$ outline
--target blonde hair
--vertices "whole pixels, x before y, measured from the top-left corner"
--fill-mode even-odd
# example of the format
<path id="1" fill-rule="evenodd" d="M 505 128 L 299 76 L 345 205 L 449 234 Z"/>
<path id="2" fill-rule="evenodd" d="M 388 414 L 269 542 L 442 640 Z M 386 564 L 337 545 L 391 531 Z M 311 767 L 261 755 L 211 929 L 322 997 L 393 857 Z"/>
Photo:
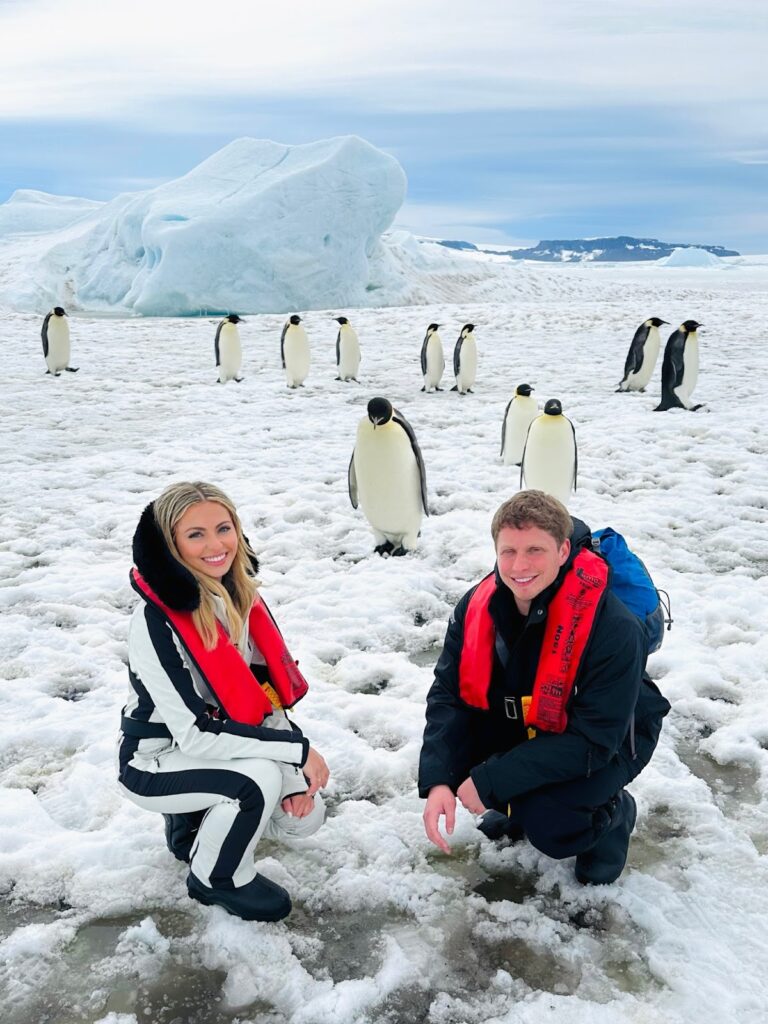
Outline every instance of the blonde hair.
<path id="1" fill-rule="evenodd" d="M 199 586 L 200 605 L 192 614 L 194 624 L 207 650 L 215 648 L 218 636 L 217 621 L 213 597 L 218 596 L 224 602 L 229 634 L 236 644 L 250 611 L 259 582 L 254 576 L 250 558 L 253 552 L 243 535 L 240 519 L 231 500 L 215 485 L 199 481 L 175 483 L 166 488 L 153 503 L 154 518 L 174 558 L 191 572 Z M 227 587 L 221 580 L 205 575 L 184 560 L 180 554 L 175 539 L 175 528 L 184 513 L 193 505 L 207 501 L 214 502 L 222 506 L 229 514 L 235 529 L 238 543 L 233 563 L 227 575 Z"/>

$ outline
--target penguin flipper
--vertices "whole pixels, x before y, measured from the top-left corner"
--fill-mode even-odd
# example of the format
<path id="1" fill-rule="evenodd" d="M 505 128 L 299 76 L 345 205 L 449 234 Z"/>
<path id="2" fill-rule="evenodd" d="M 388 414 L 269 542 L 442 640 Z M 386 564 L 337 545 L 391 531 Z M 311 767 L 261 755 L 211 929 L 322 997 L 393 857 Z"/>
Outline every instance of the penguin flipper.
<path id="1" fill-rule="evenodd" d="M 340 329 L 337 334 L 336 345 L 336 362 L 337 368 L 340 364 L 340 342 L 341 334 Z"/>
<path id="2" fill-rule="evenodd" d="M 511 399 L 506 407 L 503 419 L 501 431 L 501 440 L 500 457 L 503 458 L 505 445 L 507 418 L 513 399 Z"/>
<path id="3" fill-rule="evenodd" d="M 462 348 L 463 339 L 461 335 L 455 344 L 453 359 L 453 365 L 454 375 L 458 377 L 460 370 L 461 346 Z"/>
<path id="4" fill-rule="evenodd" d="M 353 449 L 348 468 L 348 491 L 351 503 L 354 509 L 358 509 L 358 492 L 356 476 L 354 465 L 354 449 Z"/>
<path id="5" fill-rule="evenodd" d="M 429 335 L 427 334 L 425 337 L 422 345 L 420 358 L 421 362 L 421 366 L 422 374 L 426 374 L 427 366 L 427 343 Z"/>
<path id="6" fill-rule="evenodd" d="M 49 349 L 48 340 L 48 324 L 52 314 L 48 312 L 43 322 L 41 334 L 43 353 L 45 358 L 47 358 Z"/>
<path id="7" fill-rule="evenodd" d="M 393 422 L 397 423 L 406 433 L 409 439 L 414 456 L 416 460 L 419 471 L 422 502 L 425 515 L 429 516 L 425 467 L 422 454 L 412 427 L 402 414 L 397 410 L 393 408 Z"/>
<path id="8" fill-rule="evenodd" d="M 284 344 L 285 338 L 288 328 L 290 321 L 287 321 L 283 328 L 281 335 L 280 344 L 280 348 L 281 360 L 282 368 L 285 369 Z"/>
<path id="9" fill-rule="evenodd" d="M 576 440 L 575 429 L 572 422 L 569 421 L 572 429 L 574 444 L 574 455 L 573 486 L 573 491 L 576 491 L 577 483 L 578 455 L 578 449 Z"/>

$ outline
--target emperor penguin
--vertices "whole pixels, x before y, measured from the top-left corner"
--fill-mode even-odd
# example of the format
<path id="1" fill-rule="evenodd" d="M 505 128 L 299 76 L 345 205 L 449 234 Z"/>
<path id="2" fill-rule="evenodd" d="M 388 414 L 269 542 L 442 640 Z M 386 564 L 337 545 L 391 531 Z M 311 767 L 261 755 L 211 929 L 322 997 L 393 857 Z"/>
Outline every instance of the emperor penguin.
<path id="1" fill-rule="evenodd" d="M 62 370 L 76 373 L 79 368 L 69 366 L 70 354 L 70 333 L 65 311 L 62 307 L 57 306 L 44 317 L 41 334 L 43 352 L 47 367 L 46 374 L 59 376 Z"/>
<path id="2" fill-rule="evenodd" d="M 577 467 L 577 450 L 574 427 L 570 420 L 563 415 L 561 402 L 557 399 L 551 399 L 546 402 L 543 414 L 538 416 L 530 423 L 522 459 L 520 484 L 521 488 L 542 490 L 566 504 L 570 493 L 576 489 Z"/>
<path id="3" fill-rule="evenodd" d="M 515 394 L 508 404 L 505 411 L 501 435 L 501 456 L 505 465 L 521 465 L 526 438 L 529 426 L 538 414 L 538 404 L 531 396 L 533 389 L 529 384 L 524 383 L 517 386 Z"/>
<path id="4" fill-rule="evenodd" d="M 443 390 L 439 386 L 445 366 L 442 342 L 438 333 L 439 324 L 433 323 L 428 326 L 423 342 L 421 352 L 421 367 L 424 378 L 424 385 L 421 390 L 426 392 Z"/>
<path id="5" fill-rule="evenodd" d="M 282 365 L 285 370 L 288 388 L 296 388 L 302 386 L 304 381 L 308 374 L 310 365 L 310 353 L 309 342 L 304 328 L 301 324 L 301 318 L 295 314 L 289 317 L 284 326 L 281 337 L 281 355 Z"/>
<path id="6" fill-rule="evenodd" d="M 687 320 L 674 332 L 670 335 L 665 348 L 662 367 L 662 390 L 661 401 L 654 411 L 662 411 L 678 407 L 693 411 L 701 408 L 701 404 L 693 405 L 689 399 L 697 383 L 699 362 L 699 343 L 697 329 L 703 325 L 693 320 Z"/>
<path id="7" fill-rule="evenodd" d="M 357 379 L 361 357 L 358 335 L 345 316 L 333 318 L 340 324 L 336 342 L 336 350 L 337 380 L 348 381 Z"/>
<path id="8" fill-rule="evenodd" d="M 474 334 L 475 325 L 469 323 L 464 325 L 457 340 L 454 350 L 453 363 L 456 385 L 450 390 L 457 391 L 461 394 L 471 393 L 476 378 L 477 356 L 477 349 Z"/>
<path id="9" fill-rule="evenodd" d="M 428 516 L 426 480 L 423 458 L 412 427 L 387 399 L 378 397 L 370 400 L 367 407 L 367 415 L 360 420 L 357 430 L 356 441 L 348 469 L 348 484 L 350 500 L 355 509 L 360 504 L 374 534 L 376 554 L 400 556 L 416 547 L 423 514 Z"/>
<path id="10" fill-rule="evenodd" d="M 642 323 L 636 330 L 625 362 L 623 378 L 616 390 L 620 392 L 633 391 L 644 391 L 653 372 L 660 348 L 660 341 L 659 326 L 669 323 L 657 317 L 652 317 Z"/>
<path id="11" fill-rule="evenodd" d="M 218 383 L 225 383 L 230 380 L 241 382 L 243 378 L 240 374 L 242 359 L 242 351 L 238 327 L 236 326 L 243 320 L 237 315 L 233 314 L 226 317 L 218 325 L 215 337 L 215 353 L 216 365 L 219 369 Z"/>

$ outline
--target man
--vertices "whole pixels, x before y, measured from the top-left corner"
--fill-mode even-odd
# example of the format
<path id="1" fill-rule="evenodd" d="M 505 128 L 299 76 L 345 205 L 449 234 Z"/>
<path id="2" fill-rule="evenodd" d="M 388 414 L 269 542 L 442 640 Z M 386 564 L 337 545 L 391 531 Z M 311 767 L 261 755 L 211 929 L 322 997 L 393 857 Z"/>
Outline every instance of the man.
<path id="1" fill-rule="evenodd" d="M 670 706 L 644 673 L 646 646 L 642 624 L 608 588 L 608 565 L 591 550 L 589 529 L 571 516 L 560 502 L 539 490 L 520 492 L 497 509 L 491 528 L 497 559 L 495 570 L 461 599 L 452 615 L 427 702 L 426 723 L 419 775 L 419 792 L 427 801 L 423 819 L 428 838 L 447 854 L 451 850 L 438 825 L 444 816 L 447 834 L 453 833 L 457 798 L 470 813 L 484 816 L 478 826 L 492 838 L 528 839 L 536 848 L 555 859 L 576 855 L 576 876 L 581 883 L 606 884 L 617 880 L 624 867 L 637 810 L 633 798 L 623 789 L 649 761 Z"/>

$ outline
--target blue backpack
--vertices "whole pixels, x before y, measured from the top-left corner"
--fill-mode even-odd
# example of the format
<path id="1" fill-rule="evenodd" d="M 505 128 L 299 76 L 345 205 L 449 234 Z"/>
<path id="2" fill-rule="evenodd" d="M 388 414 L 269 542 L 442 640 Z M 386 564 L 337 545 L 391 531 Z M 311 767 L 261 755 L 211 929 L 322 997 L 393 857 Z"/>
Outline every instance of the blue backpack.
<path id="1" fill-rule="evenodd" d="M 648 653 L 653 653 L 661 647 L 665 626 L 670 630 L 672 623 L 670 599 L 667 593 L 656 588 L 646 567 L 639 557 L 631 551 L 622 535 L 609 526 L 592 532 L 592 548 L 606 560 L 612 570 L 610 588 L 616 595 L 640 620 L 646 632 Z"/>

